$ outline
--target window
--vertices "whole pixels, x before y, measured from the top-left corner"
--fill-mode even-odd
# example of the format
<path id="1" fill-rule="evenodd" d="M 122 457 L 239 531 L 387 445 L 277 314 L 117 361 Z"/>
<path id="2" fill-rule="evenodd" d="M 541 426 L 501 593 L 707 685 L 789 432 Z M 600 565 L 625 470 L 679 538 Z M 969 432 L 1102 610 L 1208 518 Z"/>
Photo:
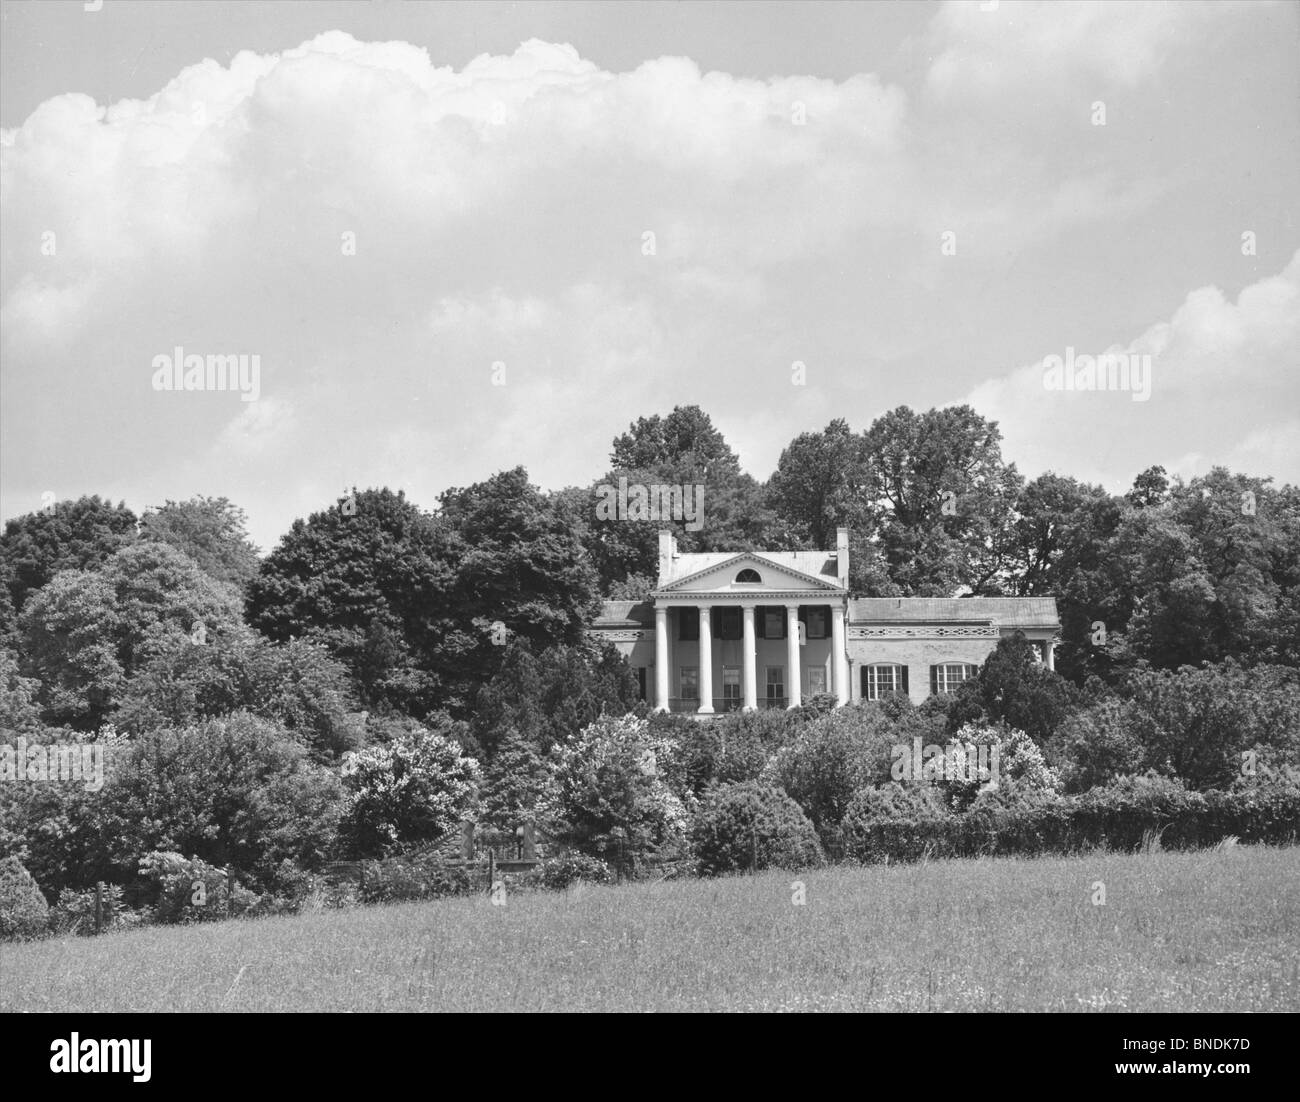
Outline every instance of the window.
<path id="1" fill-rule="evenodd" d="M 680 672 L 680 695 L 683 700 L 699 701 L 698 667 L 681 667 Z"/>
<path id="2" fill-rule="evenodd" d="M 807 626 L 807 639 L 826 639 L 829 634 L 829 610 L 824 607 L 814 607 L 801 610 Z"/>
<path id="3" fill-rule="evenodd" d="M 895 693 L 906 694 L 908 689 L 907 666 L 891 664 L 866 665 L 861 668 L 862 698 L 868 700 L 878 700 Z"/>
<path id="4" fill-rule="evenodd" d="M 974 677 L 978 674 L 979 667 L 971 664 L 952 663 L 934 665 L 930 666 L 931 676 L 931 693 L 936 695 L 954 692 L 961 683 Z"/>
<path id="5" fill-rule="evenodd" d="M 716 618 L 716 630 L 718 638 L 725 640 L 740 640 L 743 634 L 742 611 L 740 608 L 722 608 Z"/>
<path id="6" fill-rule="evenodd" d="M 741 672 L 739 666 L 724 666 L 722 673 L 723 701 L 725 710 L 735 710 L 740 707 L 742 694 L 741 689 Z"/>
<path id="7" fill-rule="evenodd" d="M 678 628 L 679 632 L 678 637 L 679 641 L 699 641 L 699 609 L 692 607 L 684 607 L 677 610 Z"/>
<path id="8" fill-rule="evenodd" d="M 647 667 L 637 667 L 635 671 L 638 685 L 638 699 L 643 701 L 647 699 Z"/>
<path id="9" fill-rule="evenodd" d="M 808 687 L 809 695 L 813 696 L 827 692 L 827 672 L 824 666 L 808 667 Z"/>
<path id="10" fill-rule="evenodd" d="M 776 701 L 785 699 L 784 667 L 776 666 L 768 666 L 766 670 L 766 697 L 768 701 Z"/>
<path id="11" fill-rule="evenodd" d="M 761 584 L 761 576 L 753 569 L 747 568 L 740 571 L 737 575 L 735 581 L 742 584 Z"/>
<path id="12" fill-rule="evenodd" d="M 786 624 L 786 613 L 784 608 L 766 608 L 762 610 L 763 638 L 770 639 L 783 639 L 787 636 L 785 630 Z"/>

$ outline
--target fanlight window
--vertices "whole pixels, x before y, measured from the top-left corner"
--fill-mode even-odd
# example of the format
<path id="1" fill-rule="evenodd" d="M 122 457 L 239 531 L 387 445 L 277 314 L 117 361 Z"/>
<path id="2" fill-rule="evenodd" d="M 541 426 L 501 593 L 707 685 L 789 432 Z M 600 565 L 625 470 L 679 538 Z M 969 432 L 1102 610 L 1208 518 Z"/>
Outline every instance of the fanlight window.
<path id="1" fill-rule="evenodd" d="M 736 583 L 761 583 L 761 577 L 754 569 L 746 568 L 738 573 L 735 579 Z"/>

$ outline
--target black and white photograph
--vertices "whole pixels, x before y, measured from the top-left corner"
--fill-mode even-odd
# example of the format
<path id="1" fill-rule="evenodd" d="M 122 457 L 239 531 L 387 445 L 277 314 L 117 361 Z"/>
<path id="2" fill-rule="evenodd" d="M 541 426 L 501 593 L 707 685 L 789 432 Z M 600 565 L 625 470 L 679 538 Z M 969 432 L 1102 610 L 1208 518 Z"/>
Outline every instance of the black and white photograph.
<path id="1" fill-rule="evenodd" d="M 1297 0 L 551 0 L 0 0 L 0 1015 L 48 1028 L 28 1061 L 40 1076 L 97 1074 L 164 1086 L 171 1015 L 224 1016 L 236 1048 L 272 1028 L 255 1014 L 354 1015 L 317 1039 L 324 1052 L 383 1014 L 878 1013 L 918 1035 L 915 1014 L 1106 1016 L 1107 1041 L 1081 1044 L 1080 1085 L 1198 1079 L 1241 1091 L 1272 1057 L 1259 1016 L 1300 1012 L 1300 10 Z M 1004 1030 L 969 1019 L 982 1047 Z"/>

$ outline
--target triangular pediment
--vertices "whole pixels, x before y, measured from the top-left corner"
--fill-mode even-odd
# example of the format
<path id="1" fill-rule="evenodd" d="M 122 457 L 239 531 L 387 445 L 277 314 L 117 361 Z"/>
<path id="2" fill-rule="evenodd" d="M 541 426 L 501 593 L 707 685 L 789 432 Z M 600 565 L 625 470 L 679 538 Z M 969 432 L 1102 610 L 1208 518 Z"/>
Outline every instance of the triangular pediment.
<path id="1" fill-rule="evenodd" d="M 739 597 L 752 594 L 756 599 L 773 592 L 787 593 L 796 592 L 843 594 L 844 590 L 836 582 L 805 573 L 767 559 L 758 553 L 744 552 L 673 581 L 655 590 L 656 594 L 674 594 L 713 593 Z M 751 570 L 759 576 L 759 582 L 738 582 L 737 577 L 743 570 Z"/>

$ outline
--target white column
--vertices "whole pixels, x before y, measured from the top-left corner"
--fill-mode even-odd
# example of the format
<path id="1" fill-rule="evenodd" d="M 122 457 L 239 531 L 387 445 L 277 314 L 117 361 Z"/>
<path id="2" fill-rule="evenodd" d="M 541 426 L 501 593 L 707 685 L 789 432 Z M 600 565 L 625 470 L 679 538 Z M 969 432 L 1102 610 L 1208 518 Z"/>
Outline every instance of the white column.
<path id="1" fill-rule="evenodd" d="M 832 607 L 831 613 L 832 621 L 832 632 L 834 689 L 839 705 L 849 704 L 850 699 L 849 673 L 846 646 L 846 637 L 845 622 L 846 610 Z"/>
<path id="2" fill-rule="evenodd" d="M 656 605 L 655 612 L 656 635 L 655 639 L 656 669 L 655 681 L 656 689 L 656 711 L 665 712 L 669 710 L 668 610 L 666 606 Z"/>
<path id="3" fill-rule="evenodd" d="M 1049 640 L 1046 644 L 1046 666 L 1049 671 L 1054 671 L 1054 660 L 1055 640 Z"/>
<path id="4" fill-rule="evenodd" d="M 798 708 L 801 704 L 801 677 L 798 610 L 798 605 L 787 605 L 787 677 L 788 683 L 787 690 L 788 708 Z"/>
<path id="5" fill-rule="evenodd" d="M 754 711 L 757 707 L 756 654 L 755 604 L 743 604 L 743 648 L 744 654 L 743 673 L 744 711 Z"/>
<path id="6" fill-rule="evenodd" d="M 702 714 L 712 714 L 714 710 L 713 703 L 713 670 L 712 665 L 713 657 L 711 623 L 711 607 L 703 604 L 699 611 L 700 622 L 699 637 L 699 683 L 701 698 L 700 707 L 696 710 Z"/>

